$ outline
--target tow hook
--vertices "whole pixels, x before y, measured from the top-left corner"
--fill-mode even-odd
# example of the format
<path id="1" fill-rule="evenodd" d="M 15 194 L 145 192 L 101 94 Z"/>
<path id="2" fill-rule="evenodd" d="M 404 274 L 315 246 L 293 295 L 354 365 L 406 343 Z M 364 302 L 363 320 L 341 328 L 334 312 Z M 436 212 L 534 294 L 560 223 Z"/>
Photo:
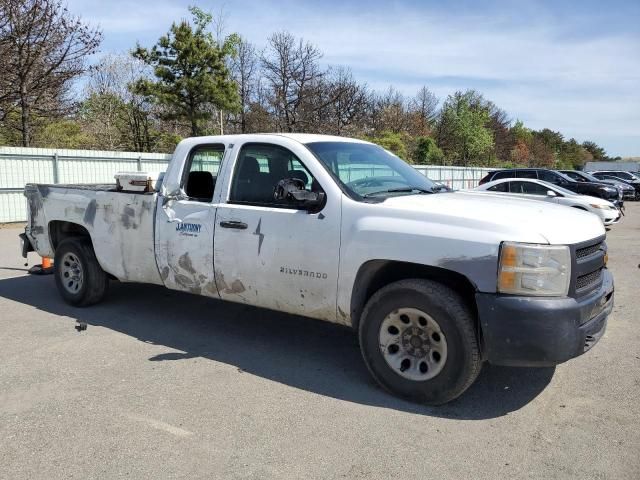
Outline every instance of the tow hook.
<path id="1" fill-rule="evenodd" d="M 75 327 L 76 331 L 79 333 L 83 331 L 87 330 L 87 324 L 84 322 L 77 321 Z"/>

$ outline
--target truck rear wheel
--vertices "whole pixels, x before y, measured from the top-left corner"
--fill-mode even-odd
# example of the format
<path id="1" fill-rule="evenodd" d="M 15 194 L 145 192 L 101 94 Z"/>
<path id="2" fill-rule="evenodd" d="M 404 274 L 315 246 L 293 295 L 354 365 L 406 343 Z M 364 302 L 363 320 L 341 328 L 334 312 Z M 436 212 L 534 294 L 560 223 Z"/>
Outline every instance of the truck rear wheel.
<path id="1" fill-rule="evenodd" d="M 75 306 L 87 306 L 100 302 L 104 297 L 108 288 L 109 278 L 100 266 L 96 258 L 91 242 L 87 239 L 78 237 L 64 239 L 57 248 L 55 253 L 54 266 L 55 281 L 58 289 L 65 302 Z"/>
<path id="2" fill-rule="evenodd" d="M 392 283 L 376 292 L 366 304 L 359 327 L 359 339 L 364 360 L 372 375 L 382 387 L 394 394 L 423 404 L 438 405 L 451 401 L 460 395 L 472 384 L 479 374 L 482 362 L 472 313 L 459 295 L 448 287 L 430 280 L 410 279 Z"/>

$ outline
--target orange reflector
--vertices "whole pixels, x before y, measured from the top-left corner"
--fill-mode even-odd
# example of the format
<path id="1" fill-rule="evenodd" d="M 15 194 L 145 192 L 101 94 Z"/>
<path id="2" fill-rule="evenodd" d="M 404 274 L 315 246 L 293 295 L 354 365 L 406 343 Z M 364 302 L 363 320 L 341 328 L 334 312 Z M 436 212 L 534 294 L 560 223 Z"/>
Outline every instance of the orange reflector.
<path id="1" fill-rule="evenodd" d="M 505 245 L 502 250 L 501 261 L 501 266 L 508 266 L 512 267 L 516 266 L 517 262 L 517 258 L 516 247 L 511 245 Z"/>
<path id="2" fill-rule="evenodd" d="M 498 286 L 500 290 L 509 290 L 515 288 L 516 275 L 515 272 L 501 271 L 499 277 L 498 282 Z"/>
<path id="3" fill-rule="evenodd" d="M 42 257 L 42 264 L 41 264 L 43 269 L 45 268 L 49 268 L 52 266 L 52 262 L 50 258 L 46 257 Z"/>
<path id="4" fill-rule="evenodd" d="M 607 266 L 608 260 L 608 253 L 605 253 L 604 258 L 604 266 Z"/>

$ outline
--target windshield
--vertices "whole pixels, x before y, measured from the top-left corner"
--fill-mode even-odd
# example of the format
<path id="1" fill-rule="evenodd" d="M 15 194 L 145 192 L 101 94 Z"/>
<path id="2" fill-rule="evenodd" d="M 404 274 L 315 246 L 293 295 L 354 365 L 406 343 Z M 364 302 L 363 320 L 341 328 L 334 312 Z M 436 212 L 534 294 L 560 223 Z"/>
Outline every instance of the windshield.
<path id="1" fill-rule="evenodd" d="M 569 182 L 574 183 L 576 182 L 576 180 L 561 172 L 557 171 L 556 172 L 560 177 Z"/>
<path id="2" fill-rule="evenodd" d="M 599 179 L 588 173 L 584 172 L 578 172 L 581 176 L 587 179 L 592 182 L 600 182 L 600 179 Z"/>
<path id="3" fill-rule="evenodd" d="M 350 197 L 359 200 L 368 200 L 372 199 L 383 200 L 391 196 L 439 192 L 440 187 L 396 156 L 376 145 L 363 143 L 343 142 L 315 142 L 306 144 L 307 148 L 323 163 L 339 182 Z"/>

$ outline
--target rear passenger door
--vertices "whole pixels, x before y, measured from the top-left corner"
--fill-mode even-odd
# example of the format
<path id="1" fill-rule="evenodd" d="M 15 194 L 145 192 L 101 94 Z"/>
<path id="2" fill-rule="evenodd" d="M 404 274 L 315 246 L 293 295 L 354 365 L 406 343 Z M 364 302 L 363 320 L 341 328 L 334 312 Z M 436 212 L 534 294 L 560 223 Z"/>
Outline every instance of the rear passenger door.
<path id="1" fill-rule="evenodd" d="M 165 287 L 218 298 L 215 282 L 213 264 L 213 239 L 215 212 L 213 197 L 218 172 L 225 150 L 223 144 L 197 145 L 189 153 L 181 179 L 180 193 L 171 197 L 160 196 L 156 215 L 155 246 L 157 262 Z"/>
<path id="2" fill-rule="evenodd" d="M 235 160 L 233 171 L 224 176 L 228 183 L 223 188 L 223 195 L 217 210 L 215 226 L 214 258 L 216 281 L 222 299 L 333 321 L 336 319 L 336 303 L 339 254 L 340 198 L 328 195 L 324 206 L 318 211 L 310 212 L 274 199 L 274 188 L 281 179 L 296 178 L 302 180 L 308 190 L 327 192 L 316 179 L 318 174 L 311 168 L 322 168 L 303 145 L 284 138 L 282 143 L 239 143 L 234 146 Z"/>

